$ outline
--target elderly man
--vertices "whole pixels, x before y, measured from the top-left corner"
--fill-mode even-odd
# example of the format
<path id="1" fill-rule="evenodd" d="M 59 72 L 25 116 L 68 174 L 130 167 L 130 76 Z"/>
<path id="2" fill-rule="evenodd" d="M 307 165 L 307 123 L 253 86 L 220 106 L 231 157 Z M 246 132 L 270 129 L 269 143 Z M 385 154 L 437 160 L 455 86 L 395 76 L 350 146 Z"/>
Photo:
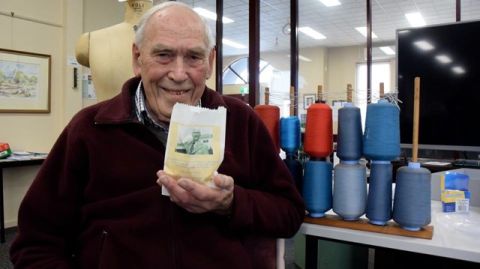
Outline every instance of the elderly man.
<path id="1" fill-rule="evenodd" d="M 295 234 L 304 218 L 304 204 L 294 185 L 288 170 L 279 157 L 265 127 L 252 109 L 238 100 L 220 95 L 205 86 L 205 80 L 211 75 L 214 58 L 214 46 L 208 25 L 189 7 L 178 2 L 167 2 L 150 9 L 140 20 L 132 50 L 135 77 L 125 83 L 121 93 L 113 98 L 80 111 L 65 128 L 52 149 L 22 203 L 19 213 L 19 232 L 11 248 L 11 258 L 16 268 L 130 268 L 197 268 L 222 269 L 275 268 L 271 251 L 276 237 L 289 237 Z M 174 179 L 162 171 L 165 153 L 165 145 L 173 105 L 177 102 L 214 109 L 222 106 L 227 109 L 227 122 L 224 160 L 214 178 L 215 188 L 200 184 L 188 178 Z M 161 195 L 161 185 L 169 191 L 170 197 Z"/>

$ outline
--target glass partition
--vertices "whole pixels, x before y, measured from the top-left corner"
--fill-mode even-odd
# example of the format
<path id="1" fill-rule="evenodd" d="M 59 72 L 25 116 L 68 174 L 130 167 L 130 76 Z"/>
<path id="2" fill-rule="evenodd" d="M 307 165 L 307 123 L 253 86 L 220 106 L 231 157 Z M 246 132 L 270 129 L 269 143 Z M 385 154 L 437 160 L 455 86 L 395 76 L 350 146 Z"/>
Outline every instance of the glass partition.
<path id="1" fill-rule="evenodd" d="M 347 100 L 347 87 L 351 84 L 352 94 L 352 101 L 364 111 L 367 103 L 367 13 L 367 1 L 344 0 L 332 1 L 309 0 L 311 1 L 298 1 L 298 43 L 299 47 L 298 76 L 298 115 L 305 114 L 308 106 L 303 100 L 309 100 L 313 95 L 317 99 L 322 99 L 331 105 L 340 104 Z M 370 73 L 371 101 L 376 102 L 380 96 L 380 90 L 382 86 L 384 94 L 395 94 L 397 90 L 396 65 L 396 29 L 448 23 L 456 21 L 456 1 L 443 1 L 417 0 L 413 6 L 408 1 L 376 0 L 371 2 L 372 43 Z M 258 103 L 264 103 L 264 89 L 268 87 L 271 94 L 271 102 L 282 107 L 282 115 L 288 115 L 290 81 L 290 0 L 266 0 L 260 2 L 260 57 L 262 61 L 260 80 L 260 90 L 257 94 Z M 249 1 L 223 0 L 224 11 L 223 70 L 219 71 L 225 78 L 224 86 L 225 94 L 248 95 L 248 75 L 238 67 L 233 68 L 234 72 L 230 69 L 229 65 L 249 65 L 242 58 L 248 57 L 249 33 Z M 480 19 L 480 4 L 475 1 L 462 1 L 460 10 L 461 21 L 476 20 Z M 179 0 L 201 10 L 216 14 L 216 0 Z M 210 20 L 212 30 L 215 32 L 215 20 Z"/>
<path id="2" fill-rule="evenodd" d="M 260 8 L 260 58 L 262 59 L 260 69 L 263 70 L 260 77 L 260 81 L 259 104 L 265 104 L 265 89 L 269 88 L 269 104 L 274 105 L 279 107 L 281 117 L 285 117 L 290 116 L 290 57 L 290 1 L 262 1 Z"/>

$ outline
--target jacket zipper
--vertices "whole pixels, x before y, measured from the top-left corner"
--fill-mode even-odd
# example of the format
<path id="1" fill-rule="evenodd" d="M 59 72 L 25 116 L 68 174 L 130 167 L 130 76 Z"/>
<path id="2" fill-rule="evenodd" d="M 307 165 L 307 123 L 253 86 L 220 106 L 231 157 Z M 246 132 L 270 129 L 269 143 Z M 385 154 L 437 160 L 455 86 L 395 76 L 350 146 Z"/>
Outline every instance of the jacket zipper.
<path id="1" fill-rule="evenodd" d="M 108 232 L 104 229 L 102 229 L 101 236 L 100 244 L 99 255 L 99 261 L 98 268 L 105 268 L 103 264 L 102 266 L 102 260 L 103 251 L 105 244 L 106 238 L 107 240 Z"/>
<path id="2" fill-rule="evenodd" d="M 171 240 L 172 244 L 172 258 L 173 268 L 177 268 L 177 264 L 176 249 L 177 247 L 175 241 L 176 235 L 176 231 L 174 221 L 174 206 L 173 202 L 170 202 L 169 209 L 170 207 L 170 215 L 171 215 L 170 219 L 170 223 L 172 232 L 172 236 Z"/>
<path id="3" fill-rule="evenodd" d="M 94 125 L 115 125 L 132 124 L 143 124 L 137 120 L 131 119 L 127 119 L 129 120 L 113 121 L 104 121 L 106 122 L 98 121 L 94 121 Z"/>

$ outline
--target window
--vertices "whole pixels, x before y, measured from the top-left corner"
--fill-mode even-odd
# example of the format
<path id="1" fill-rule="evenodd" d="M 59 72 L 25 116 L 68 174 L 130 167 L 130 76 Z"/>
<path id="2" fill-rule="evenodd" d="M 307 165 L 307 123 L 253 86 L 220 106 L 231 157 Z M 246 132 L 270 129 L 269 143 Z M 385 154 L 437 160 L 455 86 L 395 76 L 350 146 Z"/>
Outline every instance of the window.
<path id="1" fill-rule="evenodd" d="M 289 111 L 290 103 L 289 96 L 290 86 L 290 72 L 277 70 L 271 64 L 264 60 L 260 60 L 260 67 L 259 65 L 260 75 L 259 79 L 260 81 L 259 104 L 264 104 L 264 91 L 267 86 L 270 90 L 269 104 L 278 106 L 280 109 L 280 115 L 283 117 L 289 116 L 290 110 Z M 244 85 L 248 87 L 248 57 L 242 57 L 231 63 L 223 72 L 223 85 Z"/>
<path id="2" fill-rule="evenodd" d="M 391 83 L 392 79 L 391 68 L 392 62 L 376 62 L 371 64 L 371 102 L 375 103 L 379 100 L 380 96 L 380 83 L 384 82 L 384 93 L 386 94 L 395 91 L 393 91 Z M 362 125 L 364 129 L 365 125 L 366 114 L 367 98 L 367 63 L 357 64 L 356 71 L 356 93 L 354 101 L 357 106 L 361 109 Z"/>
<path id="3" fill-rule="evenodd" d="M 229 65 L 223 72 L 223 84 L 248 84 L 248 57 L 243 57 L 238 59 Z M 260 83 L 268 83 L 269 85 L 272 75 L 273 71 L 273 67 L 267 62 L 263 60 L 260 60 L 259 68 L 260 72 Z"/>

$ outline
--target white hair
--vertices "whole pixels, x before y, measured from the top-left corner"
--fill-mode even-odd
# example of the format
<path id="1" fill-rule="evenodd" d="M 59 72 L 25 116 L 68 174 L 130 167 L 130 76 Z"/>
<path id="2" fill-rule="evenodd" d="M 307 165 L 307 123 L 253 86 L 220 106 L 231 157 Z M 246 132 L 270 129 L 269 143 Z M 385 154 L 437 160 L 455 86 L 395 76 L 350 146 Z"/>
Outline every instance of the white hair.
<path id="1" fill-rule="evenodd" d="M 144 38 L 145 27 L 149 20 L 155 13 L 173 6 L 178 6 L 186 8 L 190 10 L 199 18 L 203 25 L 205 34 L 205 43 L 209 52 L 213 48 L 215 44 L 213 36 L 210 28 L 208 24 L 205 19 L 200 16 L 188 5 L 184 3 L 180 2 L 172 1 L 167 1 L 169 2 L 164 2 L 154 6 L 147 11 L 140 19 L 138 23 L 135 27 L 135 43 L 139 48 Z"/>

